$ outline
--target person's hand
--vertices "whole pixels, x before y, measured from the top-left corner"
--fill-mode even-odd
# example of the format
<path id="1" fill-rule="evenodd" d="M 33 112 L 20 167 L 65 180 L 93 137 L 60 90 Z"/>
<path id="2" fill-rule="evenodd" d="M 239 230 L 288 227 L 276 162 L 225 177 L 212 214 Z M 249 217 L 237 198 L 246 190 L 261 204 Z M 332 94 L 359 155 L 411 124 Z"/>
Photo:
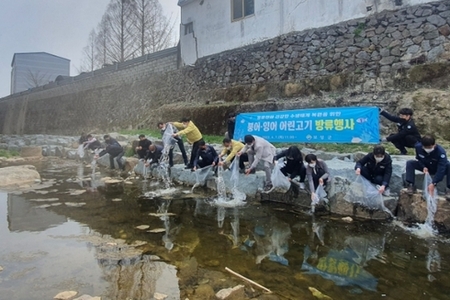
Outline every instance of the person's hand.
<path id="1" fill-rule="evenodd" d="M 224 164 L 224 162 L 220 161 L 218 164 L 218 166 L 223 166 Z"/>
<path id="2" fill-rule="evenodd" d="M 428 185 L 428 191 L 432 196 L 434 193 L 435 187 L 436 186 L 432 183 Z"/>
<path id="3" fill-rule="evenodd" d="M 245 175 L 249 175 L 251 171 L 251 168 L 248 168 L 245 173 Z"/>
<path id="4" fill-rule="evenodd" d="M 383 184 L 381 187 L 380 185 L 379 192 L 380 194 L 384 193 L 385 189 L 385 187 Z"/>
<path id="5" fill-rule="evenodd" d="M 212 164 L 213 168 L 216 164 L 214 161 Z"/>
<path id="6" fill-rule="evenodd" d="M 324 182 L 322 178 L 319 179 L 319 184 L 322 185 L 324 184 Z"/>
<path id="7" fill-rule="evenodd" d="M 144 167 L 147 167 L 151 164 L 147 162 L 148 163 L 143 164 L 146 166 Z"/>
<path id="8" fill-rule="evenodd" d="M 429 168 L 424 167 L 423 172 L 425 174 L 427 174 L 429 172 L 428 169 Z"/>
<path id="9" fill-rule="evenodd" d="M 174 137 L 178 137 L 178 133 L 175 133 L 171 136 Z"/>
<path id="10" fill-rule="evenodd" d="M 288 179 L 289 181 L 293 181 L 292 180 L 289 176 Z"/>
<path id="11" fill-rule="evenodd" d="M 361 169 L 359 168 L 358 168 L 355 170 L 355 174 L 358 175 L 362 174 L 361 173 Z"/>
<path id="12" fill-rule="evenodd" d="M 98 153 L 97 155 L 96 153 L 94 156 L 94 160 L 95 158 L 97 160 L 99 157 Z"/>
<path id="13" fill-rule="evenodd" d="M 241 156 L 242 153 L 241 152 L 237 152 L 236 155 L 237 156 L 239 156 L 237 157 Z"/>

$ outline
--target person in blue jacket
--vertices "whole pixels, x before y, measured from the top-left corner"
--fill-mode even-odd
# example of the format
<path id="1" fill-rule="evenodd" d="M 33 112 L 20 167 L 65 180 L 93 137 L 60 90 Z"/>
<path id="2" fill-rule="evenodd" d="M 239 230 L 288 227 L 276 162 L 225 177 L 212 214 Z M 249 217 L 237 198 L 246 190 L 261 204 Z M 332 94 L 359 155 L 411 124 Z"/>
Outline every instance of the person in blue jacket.
<path id="1" fill-rule="evenodd" d="M 203 168 L 210 165 L 216 165 L 218 162 L 218 155 L 216 151 L 212 146 L 206 144 L 203 140 L 199 142 L 199 148 L 195 157 L 194 161 L 194 165 L 193 169 L 194 171 L 198 168 Z"/>
<path id="2" fill-rule="evenodd" d="M 372 183 L 378 185 L 379 185 L 379 192 L 385 196 L 389 196 L 390 192 L 389 185 L 392 174 L 392 160 L 389 154 L 386 153 L 384 147 L 380 145 L 376 145 L 373 149 L 372 153 L 369 153 L 356 163 L 355 167 L 355 171 L 356 175 L 361 175 Z"/>
<path id="3" fill-rule="evenodd" d="M 406 171 L 407 193 L 412 194 L 416 191 L 415 182 L 415 169 L 432 175 L 432 183 L 427 187 L 430 194 L 434 193 L 435 186 L 446 177 L 447 184 L 446 199 L 450 202 L 450 164 L 447 158 L 446 151 L 440 145 L 436 144 L 435 139 L 432 135 L 426 135 L 422 137 L 422 142 L 416 145 L 415 149 L 416 151 L 416 160 L 408 160 L 406 166 Z"/>
<path id="4" fill-rule="evenodd" d="M 383 142 L 387 141 L 392 143 L 399 150 L 402 155 L 406 155 L 407 151 L 406 147 L 410 148 L 414 148 L 416 144 L 421 141 L 421 136 L 416 126 L 412 117 L 413 115 L 413 110 L 409 108 L 403 108 L 399 110 L 397 117 L 392 115 L 380 108 L 380 114 L 390 121 L 397 123 L 398 131 L 397 133 L 390 134 L 388 137 L 381 140 Z"/>

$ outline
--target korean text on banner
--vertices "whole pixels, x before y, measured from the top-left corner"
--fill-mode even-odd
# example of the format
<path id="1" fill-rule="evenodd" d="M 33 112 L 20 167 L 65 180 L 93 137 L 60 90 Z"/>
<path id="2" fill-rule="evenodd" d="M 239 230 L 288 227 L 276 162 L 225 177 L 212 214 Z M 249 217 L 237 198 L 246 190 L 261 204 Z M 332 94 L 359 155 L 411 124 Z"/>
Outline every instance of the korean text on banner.
<path id="1" fill-rule="evenodd" d="M 342 108 L 324 108 L 250 113 L 243 113 L 238 115 L 236 120 L 235 139 L 242 141 L 245 135 L 256 135 L 265 139 L 271 142 L 299 142 L 322 143 L 379 143 L 380 139 L 379 132 L 379 110 L 375 107 L 344 107 Z"/>

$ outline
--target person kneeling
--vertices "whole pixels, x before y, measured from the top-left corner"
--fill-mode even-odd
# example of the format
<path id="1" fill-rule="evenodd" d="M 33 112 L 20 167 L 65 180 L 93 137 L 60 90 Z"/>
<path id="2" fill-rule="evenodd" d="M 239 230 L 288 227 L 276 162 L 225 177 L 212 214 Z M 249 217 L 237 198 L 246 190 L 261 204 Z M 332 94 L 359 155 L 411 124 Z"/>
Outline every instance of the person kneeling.
<path id="1" fill-rule="evenodd" d="M 433 176 L 432 182 L 428 187 L 428 192 L 433 195 L 435 187 L 447 175 L 447 189 L 445 197 L 447 201 L 450 201 L 450 164 L 447 158 L 446 152 L 440 145 L 436 144 L 435 139 L 432 135 L 425 135 L 422 139 L 422 143 L 417 144 L 415 148 L 416 152 L 416 160 L 408 160 L 406 166 L 406 171 L 407 193 L 412 194 L 416 191 L 415 182 L 415 170 L 419 170 L 426 174 L 427 173 Z"/>
<path id="2" fill-rule="evenodd" d="M 369 181 L 374 184 L 379 186 L 379 192 L 385 196 L 389 196 L 390 192 L 389 185 L 392 174 L 392 160 L 389 154 L 386 153 L 384 146 L 378 145 L 373 148 L 373 152 L 368 154 L 356 163 L 355 167 L 355 171 L 356 175 L 361 175 Z"/>
<path id="3" fill-rule="evenodd" d="M 307 176 L 311 193 L 311 199 L 314 200 L 316 190 L 319 185 L 320 184 L 324 186 L 327 184 L 329 177 L 329 172 L 328 168 L 326 164 L 323 160 L 319 159 L 313 154 L 309 154 L 305 156 L 305 160 L 308 164 L 306 171 L 306 176 Z"/>
<path id="4" fill-rule="evenodd" d="M 145 164 L 146 167 L 151 166 L 151 168 L 157 167 L 159 165 L 159 161 L 162 155 L 163 151 L 163 147 L 159 145 L 155 145 L 153 144 L 149 146 L 147 154 L 145 158 L 146 163 Z"/>
<path id="5" fill-rule="evenodd" d="M 216 151 L 212 146 L 208 145 L 206 145 L 205 141 L 201 140 L 199 143 L 199 148 L 195 157 L 194 162 L 194 166 L 192 170 L 194 171 L 198 168 L 204 168 L 204 167 L 217 164 L 218 160 L 218 155 Z"/>

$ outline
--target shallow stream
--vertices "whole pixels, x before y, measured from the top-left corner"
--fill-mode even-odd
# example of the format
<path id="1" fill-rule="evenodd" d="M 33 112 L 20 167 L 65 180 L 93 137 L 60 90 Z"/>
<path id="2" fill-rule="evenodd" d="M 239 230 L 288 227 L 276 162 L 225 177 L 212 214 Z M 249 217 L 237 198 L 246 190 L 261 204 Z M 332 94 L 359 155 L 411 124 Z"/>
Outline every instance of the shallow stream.
<path id="1" fill-rule="evenodd" d="M 446 237 L 420 238 L 391 223 L 360 221 L 345 223 L 338 217 L 315 218 L 290 207 L 272 203 L 249 203 L 245 206 L 232 208 L 217 207 L 212 201 L 213 195 L 207 192 L 192 194 L 189 187 L 178 186 L 169 193 L 164 193 L 164 186 L 153 181 L 143 182 L 139 180 L 125 186 L 123 193 L 109 193 L 93 182 L 78 180 L 91 174 L 90 168 L 74 161 L 48 160 L 37 165 L 45 184 L 39 189 L 23 192 L 0 193 L 0 273 L 0 299 L 51 299 L 59 292 L 70 290 L 104 299 L 153 299 L 154 292 L 167 295 L 167 299 L 203 299 L 211 293 L 245 283 L 224 270 L 226 266 L 273 291 L 273 297 L 266 296 L 257 288 L 246 288 L 246 298 L 251 299 L 316 299 L 307 288 L 312 287 L 334 299 L 450 299 L 450 243 Z M 97 178 L 109 175 L 100 173 Z"/>

